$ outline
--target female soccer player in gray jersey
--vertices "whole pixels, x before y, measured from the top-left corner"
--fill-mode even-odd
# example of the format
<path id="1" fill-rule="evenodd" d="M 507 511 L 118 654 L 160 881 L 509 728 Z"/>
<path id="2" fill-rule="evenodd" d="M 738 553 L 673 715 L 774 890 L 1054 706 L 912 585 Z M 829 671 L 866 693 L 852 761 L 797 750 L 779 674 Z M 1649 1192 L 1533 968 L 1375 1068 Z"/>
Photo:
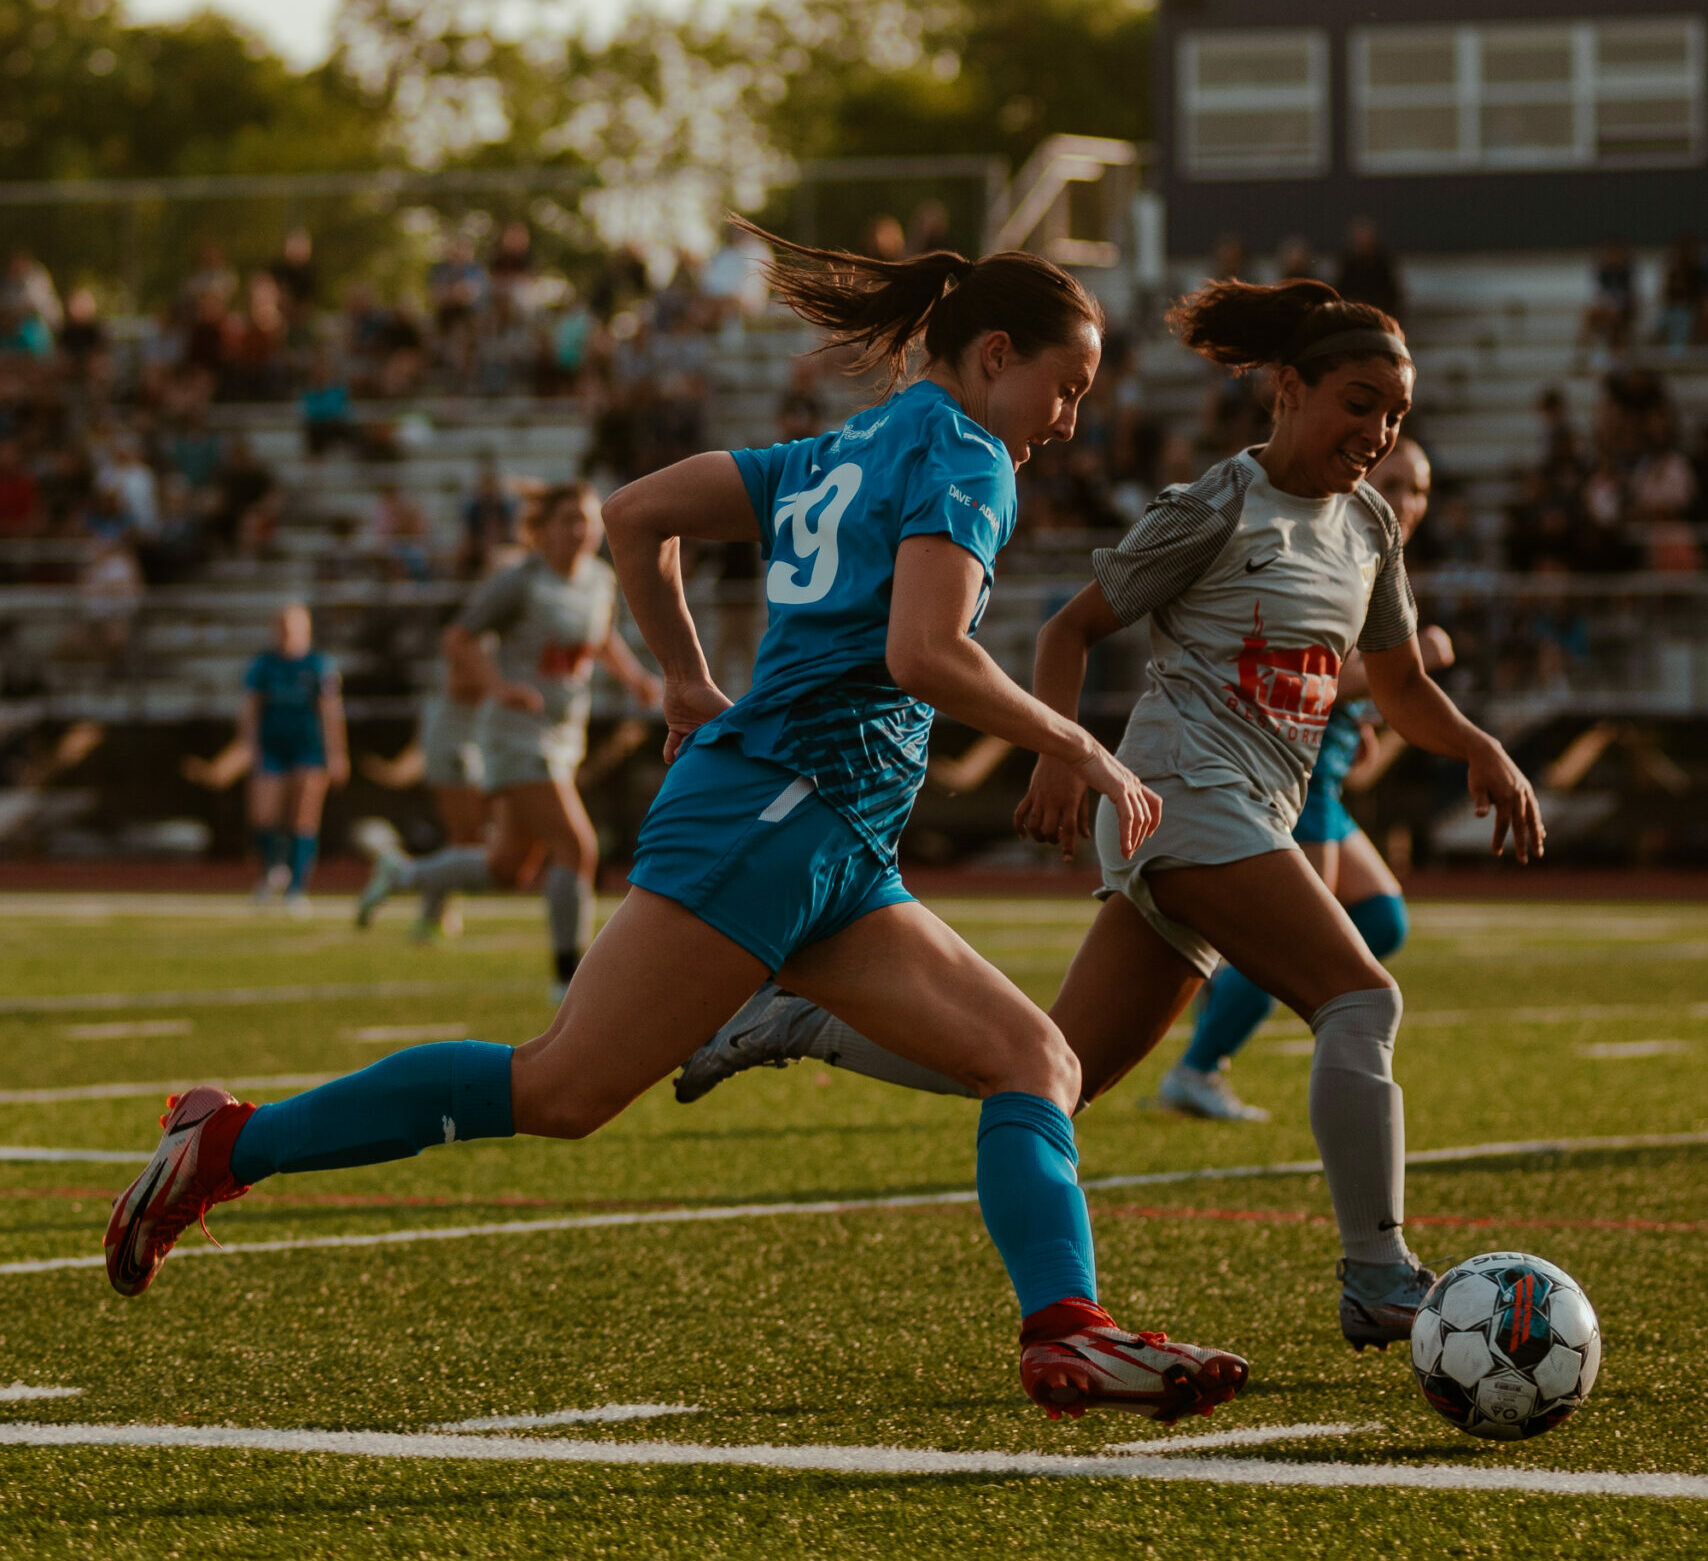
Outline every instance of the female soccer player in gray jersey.
<path id="1" fill-rule="evenodd" d="M 479 585 L 444 637 L 453 682 L 484 691 L 475 726 L 486 788 L 493 798 L 496 829 L 490 846 L 454 846 L 416 861 L 383 852 L 357 906 L 357 925 L 367 926 L 381 903 L 396 889 L 418 889 L 429 895 L 515 885 L 537 847 L 550 854 L 544 885 L 559 999 L 591 937 L 597 838 L 573 780 L 585 751 L 592 665 L 600 661 L 635 697 L 655 706 L 661 697 L 661 682 L 642 667 L 613 628 L 616 582 L 612 568 L 595 555 L 604 535 L 598 499 L 589 485 L 573 482 L 548 491 L 535 513 L 527 558 Z M 489 655 L 481 637 L 492 634 L 496 650 Z"/>
<path id="2" fill-rule="evenodd" d="M 1373 698 L 1392 727 L 1415 746 L 1464 761 L 1479 814 L 1494 812 L 1493 849 L 1511 837 L 1520 862 L 1541 854 L 1544 834 L 1532 788 L 1496 740 L 1466 720 L 1424 670 L 1396 517 L 1364 479 L 1396 444 L 1416 371 L 1396 321 L 1313 280 L 1258 286 L 1225 279 L 1207 285 L 1171 310 L 1170 325 L 1192 349 L 1235 370 L 1274 369 L 1276 426 L 1269 442 L 1219 463 L 1195 484 L 1165 490 L 1117 546 L 1093 553 L 1093 580 L 1041 630 L 1033 684 L 1040 700 L 1062 713 L 1077 711 L 1089 647 L 1148 614 L 1154 647 L 1151 684 L 1134 709 L 1118 754 L 1161 800 L 1160 825 L 1129 855 L 1082 782 L 1051 756 L 1041 757 L 1015 819 L 1022 834 L 1071 850 L 1078 836 L 1094 834 L 1104 874 L 1103 907 L 1069 969 L 1052 1015 L 1082 1063 L 1085 1102 L 1096 1099 L 1156 1045 L 1216 965 L 1218 954 L 1307 1019 L 1316 1037 L 1309 1108 L 1342 1238 L 1340 1327 L 1356 1347 L 1404 1338 L 1432 1277 L 1403 1242 L 1403 1110 L 1391 1063 L 1402 1008 L 1398 988 L 1291 838 L 1345 658 L 1359 648 Z M 686 1068 L 677 1093 L 690 1099 L 745 1065 L 809 1055 L 918 1087 L 956 1091 L 775 989 L 761 992 Z"/>

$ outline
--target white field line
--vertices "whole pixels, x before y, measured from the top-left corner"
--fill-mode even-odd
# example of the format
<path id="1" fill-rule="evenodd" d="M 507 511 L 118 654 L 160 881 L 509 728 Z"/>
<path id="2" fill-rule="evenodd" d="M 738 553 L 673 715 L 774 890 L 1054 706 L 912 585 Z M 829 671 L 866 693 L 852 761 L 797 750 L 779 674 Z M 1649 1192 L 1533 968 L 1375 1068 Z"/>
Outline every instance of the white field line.
<path id="1" fill-rule="evenodd" d="M 433 1024 L 387 1025 L 346 1028 L 339 1031 L 339 1039 L 360 1044 L 382 1044 L 421 1043 L 463 1039 L 470 1035 L 469 1027 L 459 1022 Z"/>
<path id="2" fill-rule="evenodd" d="M 143 1164 L 152 1156 L 144 1151 L 129 1152 L 89 1149 L 0 1145 L 0 1163 L 88 1163 Z"/>
<path id="3" fill-rule="evenodd" d="M 589 1409 L 571 1409 L 547 1413 L 480 1418 L 433 1426 L 432 1430 L 443 1433 L 456 1433 L 544 1428 L 568 1424 L 629 1422 L 701 1413 L 699 1406 L 650 1404 L 611 1404 Z"/>
<path id="4" fill-rule="evenodd" d="M 682 1224 L 797 1216 L 836 1215 L 977 1204 L 977 1192 L 971 1188 L 933 1193 L 862 1199 L 705 1206 L 679 1209 L 633 1211 L 270 1241 L 173 1248 L 172 1259 L 320 1249 L 363 1248 L 493 1236 L 501 1237 L 589 1229 Z M 1494 1143 L 1412 1152 L 1405 1157 L 1408 1165 L 1451 1163 L 1489 1158 L 1614 1149 L 1687 1147 L 1708 1144 L 1708 1131 L 1670 1134 Z M 1321 1173 L 1321 1161 L 1312 1161 L 1146 1173 L 1086 1179 L 1080 1186 L 1089 1191 L 1225 1180 L 1259 1179 Z M 0 1275 L 27 1274 L 104 1266 L 104 1256 L 95 1255 L 0 1262 Z"/>
<path id="5" fill-rule="evenodd" d="M 67 1024 L 59 1026 L 59 1034 L 65 1039 L 79 1041 L 99 1041 L 141 1038 L 162 1038 L 191 1034 L 195 1025 L 189 1019 L 170 1019 L 166 1020 L 122 1021 L 85 1024 Z"/>
<path id="6" fill-rule="evenodd" d="M 0 1091 L 0 1105 L 33 1105 L 109 1099 L 143 1098 L 185 1091 L 203 1080 L 101 1084 L 34 1090 Z M 232 1079 L 224 1082 L 228 1089 L 246 1091 L 311 1088 L 341 1075 L 328 1073 L 288 1074 Z"/>
<path id="7" fill-rule="evenodd" d="M 1578 1056 L 1590 1059 L 1614 1059 L 1641 1058 L 1682 1053 L 1691 1050 L 1691 1042 L 1677 1039 L 1653 1039 L 1649 1040 L 1588 1044 L 1577 1048 Z"/>
<path id="8" fill-rule="evenodd" d="M 512 977 L 502 980 L 433 981 L 429 980 L 284 985 L 149 992 L 15 995 L 0 997 L 0 1014 L 143 1010 L 167 1008 L 211 1008 L 311 1002 L 423 997 L 450 993 L 544 991 L 543 982 Z"/>
<path id="9" fill-rule="evenodd" d="M 0 1385 L 0 1402 L 16 1402 L 50 1400 L 80 1396 L 84 1390 L 78 1387 L 49 1386 L 45 1387 L 32 1386 L 16 1381 L 8 1385 Z"/>
<path id="10" fill-rule="evenodd" d="M 1286 1441 L 1327 1438 L 1341 1438 L 1383 1429 L 1378 1422 L 1359 1423 L 1307 1423 L 1276 1427 L 1257 1427 L 1196 1435 L 1177 1436 L 1164 1439 L 1115 1444 L 1103 1450 L 1107 1453 L 1128 1453 L 1150 1455 L 1185 1453 L 1236 1446 L 1254 1446 Z"/>
<path id="11" fill-rule="evenodd" d="M 0 1424 L 0 1446 L 169 1447 L 400 1459 L 647 1466 L 713 1466 L 868 1475 L 1094 1478 L 1339 1489 L 1384 1488 L 1708 1500 L 1708 1477 L 1683 1474 L 1540 1470 L 1477 1465 L 1403 1465 L 1272 1462 L 1259 1459 L 1187 1459 L 1138 1455 L 1090 1456 L 947 1451 L 878 1446 L 703 1445 L 665 1442 L 589 1441 L 428 1433 L 400 1433 L 167 1426 Z"/>
<path id="12" fill-rule="evenodd" d="M 0 919 L 31 917 L 50 920 L 96 921 L 117 917 L 229 920 L 237 914 L 250 929 L 256 922 L 254 902 L 248 893 L 162 894 L 135 893 L 83 894 L 47 891 L 0 893 Z M 537 893 L 491 893 L 465 899 L 462 909 L 465 920 L 536 920 L 541 902 Z M 355 897 L 347 895 L 315 896 L 315 911 L 350 919 Z M 616 907 L 617 900 L 602 896 L 598 903 L 601 921 Z"/>

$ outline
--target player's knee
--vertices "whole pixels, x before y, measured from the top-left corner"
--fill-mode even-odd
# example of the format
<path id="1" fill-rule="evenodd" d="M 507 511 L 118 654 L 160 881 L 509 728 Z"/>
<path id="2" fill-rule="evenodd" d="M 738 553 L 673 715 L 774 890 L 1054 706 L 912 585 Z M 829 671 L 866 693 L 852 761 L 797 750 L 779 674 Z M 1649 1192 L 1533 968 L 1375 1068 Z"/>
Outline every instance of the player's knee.
<path id="1" fill-rule="evenodd" d="M 1012 1090 L 1045 1096 L 1071 1112 L 1081 1099 L 1083 1086 L 1080 1062 L 1054 1023 L 1040 1013 L 1035 1024 L 1018 1027 L 1007 1036 L 1003 1045 L 991 1047 L 982 1060 L 978 1078 L 972 1081 L 982 1096 Z"/>

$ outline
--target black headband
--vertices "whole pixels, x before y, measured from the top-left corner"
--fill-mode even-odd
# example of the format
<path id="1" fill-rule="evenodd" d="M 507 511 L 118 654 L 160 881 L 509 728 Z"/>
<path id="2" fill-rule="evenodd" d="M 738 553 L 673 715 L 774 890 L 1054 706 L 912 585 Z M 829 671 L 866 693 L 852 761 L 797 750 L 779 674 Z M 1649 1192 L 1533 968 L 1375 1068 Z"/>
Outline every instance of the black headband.
<path id="1" fill-rule="evenodd" d="M 1398 336 L 1378 329 L 1355 329 L 1335 333 L 1319 339 L 1284 359 L 1284 363 L 1296 366 L 1329 355 L 1388 355 L 1409 363 L 1411 356 L 1404 340 Z"/>

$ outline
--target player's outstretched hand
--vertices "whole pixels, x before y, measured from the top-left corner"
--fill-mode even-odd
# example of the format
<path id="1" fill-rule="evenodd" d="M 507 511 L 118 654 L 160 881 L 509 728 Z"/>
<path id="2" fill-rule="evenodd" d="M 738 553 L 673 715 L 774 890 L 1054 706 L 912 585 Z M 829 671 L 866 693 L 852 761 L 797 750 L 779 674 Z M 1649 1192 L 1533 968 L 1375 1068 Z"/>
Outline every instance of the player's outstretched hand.
<path id="1" fill-rule="evenodd" d="M 674 762 L 682 743 L 693 731 L 729 707 L 732 702 L 710 681 L 681 682 L 665 679 L 662 706 L 668 729 L 663 758 L 667 764 Z"/>
<path id="2" fill-rule="evenodd" d="M 1503 854 L 1509 833 L 1518 861 L 1525 864 L 1544 855 L 1545 833 L 1534 788 L 1497 740 L 1485 736 L 1469 755 L 1467 781 L 1478 817 L 1487 817 L 1492 810 L 1495 816 L 1492 843 L 1493 854 Z"/>
<path id="3" fill-rule="evenodd" d="M 1064 860 L 1074 857 L 1078 837 L 1091 835 L 1092 808 L 1095 796 L 1087 780 L 1061 760 L 1041 755 L 1036 762 L 1029 788 L 1017 808 L 1014 821 L 1017 833 L 1025 838 L 1060 847 Z"/>

